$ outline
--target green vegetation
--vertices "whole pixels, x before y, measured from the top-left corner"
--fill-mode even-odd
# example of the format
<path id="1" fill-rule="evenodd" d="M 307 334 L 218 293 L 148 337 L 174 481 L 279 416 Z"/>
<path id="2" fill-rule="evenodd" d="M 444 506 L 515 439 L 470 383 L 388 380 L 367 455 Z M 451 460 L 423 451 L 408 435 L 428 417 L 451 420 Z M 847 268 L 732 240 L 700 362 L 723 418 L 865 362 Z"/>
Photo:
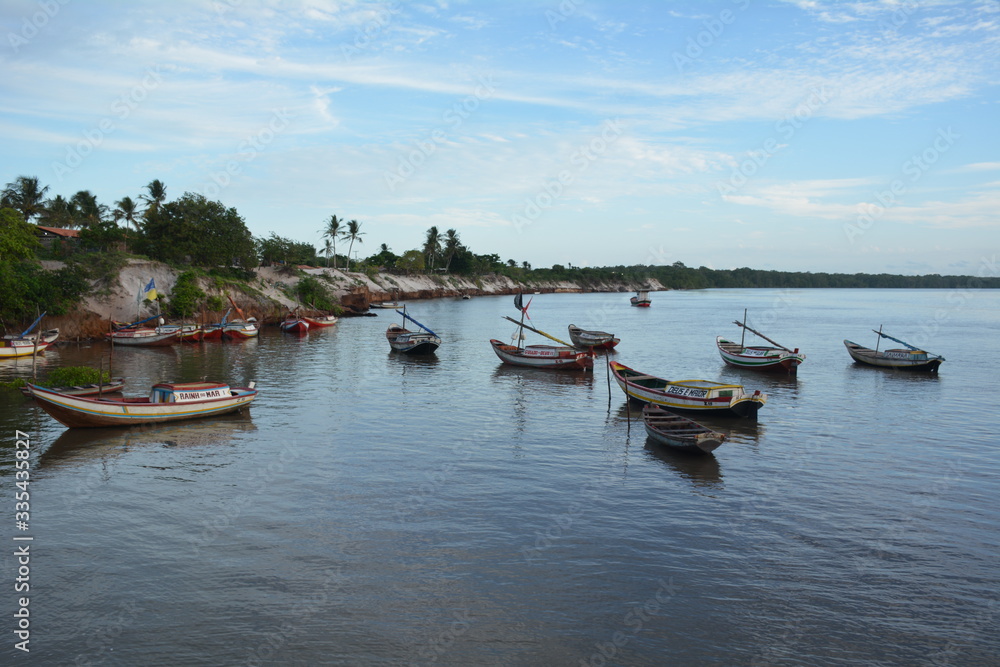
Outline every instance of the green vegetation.
<path id="1" fill-rule="evenodd" d="M 105 382 L 110 382 L 110 374 L 106 371 L 102 372 L 90 367 L 64 367 L 54 369 L 43 379 L 36 382 L 41 387 L 60 387 L 84 385 L 97 383 L 101 379 Z M 28 382 L 23 378 L 17 378 L 7 382 L 0 382 L 0 389 L 18 389 L 25 386 Z"/>
<path id="2" fill-rule="evenodd" d="M 199 288 L 197 276 L 194 272 L 189 271 L 179 275 L 171 294 L 166 313 L 171 317 L 184 318 L 192 317 L 198 310 L 200 305 L 206 296 L 205 292 Z"/>

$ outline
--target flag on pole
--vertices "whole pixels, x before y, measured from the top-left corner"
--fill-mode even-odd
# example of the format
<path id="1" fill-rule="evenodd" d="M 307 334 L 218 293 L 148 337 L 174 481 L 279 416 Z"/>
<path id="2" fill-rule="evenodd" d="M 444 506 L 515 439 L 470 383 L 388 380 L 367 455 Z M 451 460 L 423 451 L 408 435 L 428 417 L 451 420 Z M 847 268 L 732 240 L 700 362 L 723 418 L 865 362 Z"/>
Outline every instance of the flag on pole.
<path id="1" fill-rule="evenodd" d="M 150 280 L 143 290 L 144 294 L 144 299 L 151 301 L 156 300 L 157 296 L 154 279 L 151 278 Z"/>
<path id="2" fill-rule="evenodd" d="M 520 310 L 523 310 L 523 305 L 522 294 L 519 292 L 514 298 L 514 306 Z"/>

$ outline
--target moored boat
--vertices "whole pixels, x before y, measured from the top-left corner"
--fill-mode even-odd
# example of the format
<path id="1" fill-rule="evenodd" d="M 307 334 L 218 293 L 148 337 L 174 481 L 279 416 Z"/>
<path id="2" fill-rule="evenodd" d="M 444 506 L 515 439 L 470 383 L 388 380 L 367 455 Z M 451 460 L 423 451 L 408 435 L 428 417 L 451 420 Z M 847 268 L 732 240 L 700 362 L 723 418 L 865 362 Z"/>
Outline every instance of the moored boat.
<path id="1" fill-rule="evenodd" d="M 730 366 L 770 372 L 782 372 L 792 375 L 797 374 L 797 368 L 805 359 L 805 355 L 800 353 L 798 348 L 790 349 L 779 344 L 752 328 L 746 325 L 746 309 L 743 322 L 737 321 L 732 322 L 743 329 L 743 334 L 739 343 L 727 339 L 721 336 L 716 337 L 717 348 L 724 362 Z M 748 331 L 769 343 L 773 346 L 745 346 L 745 335 Z"/>
<path id="2" fill-rule="evenodd" d="M 503 363 L 519 366 L 551 370 L 583 370 L 592 369 L 594 364 L 594 358 L 592 354 L 578 350 L 570 346 L 538 345 L 530 345 L 521 347 L 507 344 L 495 339 L 491 339 L 490 343 L 494 351 Z"/>
<path id="3" fill-rule="evenodd" d="M 941 363 L 945 361 L 944 357 L 932 354 L 882 332 L 880 326 L 880 330 L 873 330 L 879 337 L 879 341 L 883 338 L 899 343 L 905 348 L 881 350 L 867 348 L 848 340 L 844 340 L 845 347 L 854 361 L 860 364 L 889 369 L 937 372 Z"/>
<path id="4" fill-rule="evenodd" d="M 135 346 L 167 346 L 179 341 L 180 329 L 172 326 L 152 328 L 125 328 L 104 334 L 106 337 L 116 345 Z"/>
<path id="5" fill-rule="evenodd" d="M 586 349 L 613 349 L 621 340 L 610 333 L 599 331 L 584 330 L 570 323 L 568 327 L 570 339 L 574 347 Z"/>
<path id="6" fill-rule="evenodd" d="M 306 319 L 290 313 L 279 325 L 280 329 L 284 332 L 302 335 L 308 332 L 310 325 Z"/>
<path id="7" fill-rule="evenodd" d="M 227 383 L 211 382 L 191 382 L 187 383 L 164 383 L 153 385 L 148 397 L 110 397 L 92 398 L 68 395 L 30 384 L 28 388 L 44 411 L 68 428 L 83 428 L 132 425 L 183 420 L 238 411 L 248 406 L 258 394 L 252 381 L 249 387 L 230 387 Z"/>
<path id="8" fill-rule="evenodd" d="M 46 313 L 42 313 L 27 329 L 20 334 L 15 335 L 11 334 L 3 336 L 0 340 L 0 358 L 14 358 L 33 355 L 44 350 L 55 342 L 59 335 L 59 328 L 43 331 L 37 334 L 30 333 L 40 322 Z"/>
<path id="9" fill-rule="evenodd" d="M 634 307 L 642 307 L 647 308 L 651 306 L 651 301 L 646 290 L 637 291 L 636 295 L 630 298 L 630 305 Z"/>
<path id="10" fill-rule="evenodd" d="M 434 332 L 408 315 L 403 307 L 404 311 L 395 311 L 404 318 L 404 324 L 408 320 L 420 327 L 421 331 L 413 331 L 406 329 L 404 325 L 393 324 L 388 327 L 385 335 L 392 349 L 403 353 L 413 355 L 434 353 L 442 342 L 441 338 Z"/>
<path id="11" fill-rule="evenodd" d="M 338 322 L 338 318 L 336 316 L 329 314 L 324 315 L 308 316 L 303 316 L 303 319 L 313 328 L 321 328 L 330 327 L 334 325 Z"/>
<path id="12" fill-rule="evenodd" d="M 694 421 L 670 412 L 656 405 L 648 404 L 643 409 L 642 415 L 645 429 L 649 437 L 660 444 L 685 451 L 710 453 L 719 447 L 725 439 L 726 435 L 712 431 L 707 427 Z"/>
<path id="13" fill-rule="evenodd" d="M 400 308 L 402 304 L 394 301 L 390 302 L 373 302 L 369 304 L 369 309 L 396 309 Z"/>
<path id="14" fill-rule="evenodd" d="M 767 395 L 758 390 L 749 395 L 742 385 L 718 383 L 706 380 L 690 380 L 672 381 L 642 373 L 615 361 L 609 361 L 609 368 L 617 383 L 629 398 L 646 403 L 651 403 L 668 409 L 715 415 L 744 417 L 756 419 L 758 410 L 767 402 Z"/>

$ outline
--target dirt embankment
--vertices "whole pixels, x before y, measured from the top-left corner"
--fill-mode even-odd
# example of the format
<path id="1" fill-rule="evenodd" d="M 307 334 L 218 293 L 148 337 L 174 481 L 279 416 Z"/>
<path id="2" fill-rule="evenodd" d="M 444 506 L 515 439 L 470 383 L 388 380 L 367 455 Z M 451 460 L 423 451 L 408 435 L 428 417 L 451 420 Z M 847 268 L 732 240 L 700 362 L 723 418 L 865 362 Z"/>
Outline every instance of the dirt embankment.
<path id="1" fill-rule="evenodd" d="M 518 292 L 627 292 L 639 289 L 660 290 L 665 288 L 654 280 L 642 285 L 623 282 L 591 285 L 585 289 L 576 283 L 565 281 L 532 282 L 529 286 L 500 275 L 475 278 L 447 275 L 400 275 L 381 273 L 371 275 L 328 268 L 307 268 L 302 273 L 262 266 L 247 287 L 210 278 L 200 279 L 200 287 L 217 305 L 224 304 L 222 310 L 204 311 L 193 319 L 199 321 L 218 321 L 224 313 L 230 297 L 247 317 L 255 317 L 261 322 L 272 323 L 282 319 L 288 310 L 297 307 L 308 308 L 308 304 L 300 304 L 289 296 L 303 274 L 315 277 L 336 302 L 353 311 L 365 311 L 371 303 L 445 297 L 514 294 Z M 93 289 L 76 310 L 64 316 L 46 318 L 44 328 L 59 327 L 64 340 L 101 337 L 109 328 L 109 320 L 132 321 L 155 315 L 158 306 L 141 300 L 142 291 L 152 279 L 158 294 L 169 299 L 180 272 L 163 263 L 131 259 L 118 275 L 95 283 Z M 46 262 L 47 268 L 58 268 L 58 262 Z"/>

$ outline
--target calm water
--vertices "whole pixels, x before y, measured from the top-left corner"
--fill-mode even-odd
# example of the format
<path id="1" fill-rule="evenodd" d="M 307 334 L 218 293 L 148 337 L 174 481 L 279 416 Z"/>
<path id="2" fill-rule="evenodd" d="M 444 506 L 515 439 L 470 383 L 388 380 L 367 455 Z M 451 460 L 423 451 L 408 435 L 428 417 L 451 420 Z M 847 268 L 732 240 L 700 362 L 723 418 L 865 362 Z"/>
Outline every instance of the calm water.
<path id="1" fill-rule="evenodd" d="M 771 395 L 758 421 L 704 420 L 731 437 L 712 457 L 691 458 L 648 444 L 640 423 L 629 423 L 624 397 L 599 363 L 593 375 L 503 368 L 486 341 L 511 336 L 512 297 L 411 302 L 409 311 L 446 340 L 435 359 L 419 360 L 392 355 L 382 333 L 396 315 L 351 319 L 299 339 L 271 329 L 251 343 L 116 351 L 114 364 L 134 394 L 161 380 L 256 380 L 262 393 L 246 418 L 225 418 L 150 429 L 68 432 L 17 393 L 0 396 L 3 567 L 0 603 L 4 655 L 12 664 L 203 665 L 273 664 L 626 665 L 983 665 L 1000 663 L 998 534 L 1000 471 L 993 390 L 1000 356 L 1000 293 L 986 291 L 713 290 L 654 294 L 652 309 L 630 309 L 627 294 L 536 295 L 529 311 L 536 326 L 562 338 L 569 323 L 612 331 L 623 339 L 615 358 L 635 368 L 674 379 L 699 378 L 738 382 Z M 752 325 L 808 354 L 797 381 L 727 369 L 714 348 L 715 335 L 736 336 L 745 306 Z M 947 357 L 939 376 L 891 373 L 852 365 L 841 340 L 874 345 L 877 326 Z M 31 534 L 30 656 L 14 649 L 14 534 Z M 30 532 L 14 531 L 14 429 L 32 434 Z M 104 347 L 62 347 L 46 354 L 44 366 L 96 364 Z M 30 362 L 0 363 L 0 378 L 30 372 Z"/>

